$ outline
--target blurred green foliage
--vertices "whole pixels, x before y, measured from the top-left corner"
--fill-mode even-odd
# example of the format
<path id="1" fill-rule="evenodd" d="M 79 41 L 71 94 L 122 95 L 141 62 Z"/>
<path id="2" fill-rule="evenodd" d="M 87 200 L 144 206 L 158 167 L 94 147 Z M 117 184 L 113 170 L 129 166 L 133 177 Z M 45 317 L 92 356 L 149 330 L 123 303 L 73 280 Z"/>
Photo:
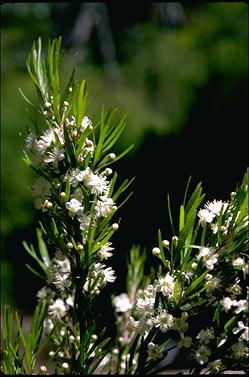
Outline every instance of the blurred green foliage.
<path id="1" fill-rule="evenodd" d="M 90 94 L 93 100 L 92 107 L 88 110 L 94 121 L 94 112 L 98 112 L 103 102 L 107 108 L 111 103 L 127 114 L 127 133 L 121 138 L 122 148 L 134 142 L 135 146 L 133 153 L 139 148 L 147 131 L 152 130 L 161 134 L 180 133 L 186 122 L 191 108 L 197 99 L 199 89 L 206 86 L 211 78 L 215 77 L 219 78 L 224 96 L 231 89 L 236 90 L 237 83 L 248 80 L 248 5 L 244 3 L 211 3 L 205 2 L 197 6 L 183 5 L 186 16 L 185 23 L 176 27 L 161 27 L 152 19 L 146 22 L 136 22 L 123 29 L 119 36 L 117 48 L 123 58 L 118 61 L 120 72 L 116 77 L 107 76 L 103 66 L 90 57 L 83 62 L 78 60 L 78 75 L 88 81 Z M 27 105 L 18 91 L 19 86 L 34 103 L 36 97 L 25 68 L 25 62 L 32 43 L 40 35 L 44 45 L 53 32 L 53 25 L 60 20 L 51 19 L 51 3 L 13 4 L 4 4 L 1 8 L 1 165 L 1 214 L 2 258 L 7 267 L 8 253 L 13 253 L 17 250 L 8 250 L 7 237 L 14 237 L 16 231 L 29 227 L 34 219 L 34 213 L 30 189 L 32 178 L 21 160 L 27 126 L 31 124 L 26 110 Z M 65 61 L 69 68 L 75 63 L 74 57 L 68 54 Z M 127 12 L 131 12 L 132 4 L 127 3 Z M 9 302 L 5 296 L 1 298 Z M 4 280 L 6 274 L 1 274 Z"/>

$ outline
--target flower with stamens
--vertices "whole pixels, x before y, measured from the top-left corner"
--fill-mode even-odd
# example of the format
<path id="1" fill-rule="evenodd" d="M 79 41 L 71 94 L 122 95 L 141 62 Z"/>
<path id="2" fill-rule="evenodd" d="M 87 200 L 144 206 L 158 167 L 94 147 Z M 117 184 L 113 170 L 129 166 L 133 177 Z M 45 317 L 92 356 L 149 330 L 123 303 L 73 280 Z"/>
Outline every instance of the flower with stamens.
<path id="1" fill-rule="evenodd" d="M 214 332 L 213 328 L 206 328 L 208 329 L 203 329 L 198 333 L 199 334 L 195 337 L 200 340 L 200 342 L 205 344 L 206 346 L 209 343 L 210 339 L 214 339 L 215 338 L 214 333 Z"/>
<path id="2" fill-rule="evenodd" d="M 65 205 L 69 212 L 69 216 L 73 218 L 74 218 L 75 215 L 82 215 L 82 213 L 84 209 L 82 205 L 77 199 L 73 198 L 68 202 L 67 201 Z"/>
<path id="3" fill-rule="evenodd" d="M 163 354 L 160 349 L 160 346 L 157 344 L 152 343 L 154 342 L 150 342 L 148 345 L 148 354 L 149 358 L 153 359 L 154 360 L 161 358 L 163 355 Z"/>
<path id="4" fill-rule="evenodd" d="M 156 327 L 160 327 L 159 328 L 161 332 L 166 332 L 173 327 L 174 323 L 174 319 L 172 315 L 168 313 L 165 309 L 162 309 L 159 314 L 160 315 L 157 315 L 154 322 Z"/>
<path id="5" fill-rule="evenodd" d="M 62 299 L 58 298 L 52 303 L 54 304 L 49 305 L 48 310 L 48 314 L 52 317 L 60 319 L 65 316 L 65 315 L 67 311 L 64 301 Z"/>
<path id="6" fill-rule="evenodd" d="M 121 294 L 115 297 L 114 296 L 113 302 L 115 309 L 116 312 L 119 313 L 124 313 L 126 312 L 132 308 L 132 305 L 128 296 L 126 293 L 121 293 Z"/>
<path id="7" fill-rule="evenodd" d="M 108 242 L 105 244 L 98 250 L 97 255 L 102 259 L 107 259 L 113 255 L 113 254 L 109 252 L 115 249 L 112 246 L 111 248 L 112 243 L 110 242 Z"/>
<path id="8" fill-rule="evenodd" d="M 174 287 L 174 278 L 169 274 L 171 273 L 168 273 L 164 276 L 166 277 L 159 277 L 158 280 L 158 291 L 163 293 L 162 294 L 166 297 L 167 297 L 171 298 L 173 293 Z"/>

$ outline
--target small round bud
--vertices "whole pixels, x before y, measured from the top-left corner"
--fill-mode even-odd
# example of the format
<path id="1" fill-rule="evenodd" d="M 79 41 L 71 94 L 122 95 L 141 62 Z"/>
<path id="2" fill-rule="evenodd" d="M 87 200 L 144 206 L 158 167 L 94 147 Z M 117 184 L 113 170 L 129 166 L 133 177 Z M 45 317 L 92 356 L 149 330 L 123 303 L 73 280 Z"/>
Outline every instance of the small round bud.
<path id="1" fill-rule="evenodd" d="M 127 363 L 123 362 L 120 364 L 120 368 L 125 370 L 126 368 L 126 364 Z"/>
<path id="2" fill-rule="evenodd" d="M 65 194 L 66 196 L 65 192 L 61 192 L 60 195 L 61 198 L 65 198 Z"/>
<path id="3" fill-rule="evenodd" d="M 83 250 L 83 245 L 82 244 L 78 244 L 78 250 Z"/>
<path id="4" fill-rule="evenodd" d="M 69 92 L 71 93 L 73 89 L 71 88 L 73 87 L 69 87 Z"/>
<path id="5" fill-rule="evenodd" d="M 68 369 L 69 368 L 69 364 L 66 362 L 65 361 L 62 365 L 63 370 L 64 369 Z"/>
<path id="6" fill-rule="evenodd" d="M 63 330 L 61 330 L 60 333 L 61 336 L 63 336 L 67 333 Z"/>
<path id="7" fill-rule="evenodd" d="M 178 237 L 177 236 L 173 236 L 172 239 L 173 242 L 177 243 L 178 241 Z"/>
<path id="8" fill-rule="evenodd" d="M 111 230 L 114 231 L 118 230 L 119 229 L 119 225 L 117 223 L 113 223 L 111 226 Z"/>
<path id="9" fill-rule="evenodd" d="M 165 248 L 167 248 L 169 245 L 169 241 L 167 240 L 163 240 L 162 243 Z"/>
<path id="10" fill-rule="evenodd" d="M 95 341 L 98 339 L 98 336 L 95 334 L 92 335 L 92 340 Z"/>
<path id="11" fill-rule="evenodd" d="M 80 341 L 80 336 L 79 335 L 76 337 L 77 341 Z"/>
<path id="12" fill-rule="evenodd" d="M 119 353 L 119 349 L 118 348 L 114 348 L 112 351 L 112 352 L 114 355 L 118 355 Z"/>
<path id="13" fill-rule="evenodd" d="M 112 173 L 113 172 L 111 168 L 106 168 L 104 172 L 104 173 L 106 176 L 110 176 Z"/>
<path id="14" fill-rule="evenodd" d="M 65 103 L 63 103 L 65 107 L 66 107 L 70 104 L 66 101 L 63 102 Z"/>
<path id="15" fill-rule="evenodd" d="M 120 343 L 122 343 L 124 339 L 121 335 L 118 339 Z"/>
<path id="16" fill-rule="evenodd" d="M 68 242 L 66 246 L 68 249 L 72 249 L 73 248 L 73 244 L 70 242 Z"/>
<path id="17" fill-rule="evenodd" d="M 113 160 L 117 157 L 116 156 L 115 153 L 110 153 L 109 156 L 110 159 Z"/>
<path id="18" fill-rule="evenodd" d="M 64 357 L 64 353 L 61 351 L 59 351 L 58 354 L 59 357 L 62 358 Z"/>
<path id="19" fill-rule="evenodd" d="M 69 338 L 70 341 L 75 341 L 75 337 L 72 335 L 70 335 Z"/>
<path id="20" fill-rule="evenodd" d="M 55 352 L 54 351 L 50 351 L 48 355 L 51 357 L 54 356 Z"/>
<path id="21" fill-rule="evenodd" d="M 222 225 L 224 226 L 220 226 L 222 227 L 220 228 L 222 232 L 228 231 L 227 230 L 226 226 Z"/>
<path id="22" fill-rule="evenodd" d="M 207 274 L 205 278 L 207 280 L 213 279 L 212 278 L 213 276 L 211 274 Z"/>
<path id="23" fill-rule="evenodd" d="M 236 194 L 236 192 L 232 192 L 231 191 L 230 196 L 232 200 L 235 198 Z"/>
<path id="24" fill-rule="evenodd" d="M 89 139 L 87 139 L 85 143 L 86 146 L 88 147 L 92 147 L 93 146 L 93 142 Z"/>
<path id="25" fill-rule="evenodd" d="M 51 107 L 51 103 L 48 101 L 47 100 L 44 104 L 45 109 L 46 108 L 50 108 Z"/>
<path id="26" fill-rule="evenodd" d="M 197 267 L 197 263 L 195 262 L 193 262 L 191 266 L 193 270 L 194 269 Z"/>
<path id="27" fill-rule="evenodd" d="M 161 248 L 155 247 L 152 249 L 152 254 L 155 256 L 159 256 L 161 252 L 160 249 Z"/>
<path id="28" fill-rule="evenodd" d="M 49 201 L 46 200 L 45 205 L 46 207 L 50 209 L 51 208 L 53 207 L 53 204 Z"/>
<path id="29" fill-rule="evenodd" d="M 45 365 L 41 365 L 40 368 L 39 368 L 41 372 L 46 372 L 47 370 L 47 369 Z"/>
<path id="30" fill-rule="evenodd" d="M 116 205 L 113 205 L 112 208 L 115 212 L 117 209 L 118 209 Z"/>
<path id="31" fill-rule="evenodd" d="M 44 111 L 43 114 L 46 119 L 48 119 L 50 117 L 50 113 L 48 111 Z"/>
<path id="32" fill-rule="evenodd" d="M 76 131 L 75 129 L 72 133 L 73 136 L 76 137 L 77 137 L 78 133 L 77 129 Z"/>

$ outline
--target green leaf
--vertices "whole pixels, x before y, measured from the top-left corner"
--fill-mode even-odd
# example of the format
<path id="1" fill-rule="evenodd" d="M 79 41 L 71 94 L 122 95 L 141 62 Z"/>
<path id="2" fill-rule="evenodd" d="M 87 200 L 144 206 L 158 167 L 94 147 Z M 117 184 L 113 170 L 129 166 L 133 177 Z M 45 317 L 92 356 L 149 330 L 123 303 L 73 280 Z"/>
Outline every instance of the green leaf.
<path id="1" fill-rule="evenodd" d="M 179 224 L 179 232 L 183 229 L 184 225 L 185 216 L 184 207 L 185 206 L 181 205 L 180 208 Z"/>
<path id="2" fill-rule="evenodd" d="M 40 229 L 38 227 L 37 229 L 37 233 L 38 245 L 40 253 L 40 254 L 45 265 L 47 268 L 50 264 L 50 259 L 46 245 L 42 237 L 42 233 Z"/>

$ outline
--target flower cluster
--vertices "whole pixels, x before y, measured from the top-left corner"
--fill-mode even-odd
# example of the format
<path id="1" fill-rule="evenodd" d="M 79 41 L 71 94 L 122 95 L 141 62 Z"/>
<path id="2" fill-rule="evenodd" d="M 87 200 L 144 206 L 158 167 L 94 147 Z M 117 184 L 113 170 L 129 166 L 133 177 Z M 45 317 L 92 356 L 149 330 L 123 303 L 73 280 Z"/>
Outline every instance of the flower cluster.
<path id="1" fill-rule="evenodd" d="M 130 335 L 126 339 L 132 345 L 136 338 L 138 346 L 134 358 L 138 363 L 130 369 L 137 373 L 150 370 L 156 372 L 158 364 L 164 357 L 167 365 L 167 358 L 168 344 L 175 342 L 177 349 L 186 348 L 192 357 L 194 367 L 197 372 L 206 367 L 212 373 L 218 373 L 227 369 L 240 369 L 245 367 L 248 354 L 248 288 L 247 284 L 248 272 L 247 250 L 248 246 L 248 223 L 247 200 L 248 190 L 246 174 L 242 184 L 237 190 L 231 194 L 231 200 L 226 202 L 214 200 L 205 204 L 203 209 L 198 208 L 201 198 L 201 188 L 194 193 L 185 207 L 185 217 L 179 220 L 184 222 L 178 236 L 174 235 L 170 241 L 163 240 L 159 230 L 159 245 L 153 248 L 152 253 L 159 262 L 159 270 L 155 272 L 157 276 L 141 289 L 136 288 L 136 298 L 131 309 L 129 305 L 122 313 L 119 309 L 119 316 L 124 318 L 128 312 L 129 318 L 127 327 Z M 131 295 L 126 298 L 126 302 L 131 302 Z M 122 320 L 118 321 L 117 325 L 123 324 Z M 114 305 L 119 297 L 114 298 Z M 135 266 L 134 271 L 139 267 Z M 122 327 L 122 331 L 127 330 Z"/>

